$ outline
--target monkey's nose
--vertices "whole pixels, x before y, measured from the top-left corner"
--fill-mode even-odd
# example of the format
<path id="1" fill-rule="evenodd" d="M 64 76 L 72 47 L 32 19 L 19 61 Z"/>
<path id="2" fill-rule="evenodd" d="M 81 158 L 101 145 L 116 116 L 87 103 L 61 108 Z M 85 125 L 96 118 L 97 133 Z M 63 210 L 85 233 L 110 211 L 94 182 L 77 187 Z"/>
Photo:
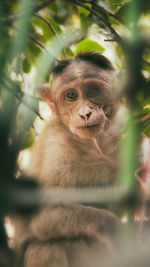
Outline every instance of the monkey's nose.
<path id="1" fill-rule="evenodd" d="M 85 120 L 88 120 L 91 115 L 91 112 L 89 112 L 85 114 L 80 114 L 80 117 Z"/>

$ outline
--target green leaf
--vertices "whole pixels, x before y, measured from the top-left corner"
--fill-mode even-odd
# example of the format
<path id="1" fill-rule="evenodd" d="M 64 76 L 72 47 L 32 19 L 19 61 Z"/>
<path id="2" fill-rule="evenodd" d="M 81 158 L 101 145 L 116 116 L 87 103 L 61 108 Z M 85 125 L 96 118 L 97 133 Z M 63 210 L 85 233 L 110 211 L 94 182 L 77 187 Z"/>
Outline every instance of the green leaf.
<path id="1" fill-rule="evenodd" d="M 147 137 L 150 137 L 150 126 L 149 128 L 144 131 L 146 132 L 144 132 Z"/>
<path id="2" fill-rule="evenodd" d="M 150 66 L 148 64 L 144 63 L 142 65 L 142 70 L 144 70 L 150 72 Z"/>
<path id="3" fill-rule="evenodd" d="M 144 109 L 150 109 L 150 97 L 145 98 L 143 99 L 143 103 Z"/>
<path id="4" fill-rule="evenodd" d="M 80 6 L 77 6 L 78 11 L 80 15 L 88 16 L 90 13 L 89 11 L 84 8 Z"/>
<path id="5" fill-rule="evenodd" d="M 49 39 L 53 37 L 53 34 L 46 23 L 41 19 L 37 17 L 33 17 L 32 21 L 35 32 L 34 34 L 37 35 L 37 30 L 40 30 L 43 35 L 45 39 L 45 40 Z"/>
<path id="6" fill-rule="evenodd" d="M 29 40 L 30 42 L 26 50 L 26 52 L 28 55 L 28 57 L 29 61 L 33 63 L 33 61 L 38 55 L 41 51 L 40 47 L 38 47 L 34 42 L 33 44 L 32 40 Z"/>
<path id="7" fill-rule="evenodd" d="M 32 146 L 33 143 L 35 138 L 35 133 L 33 129 L 29 129 L 31 130 L 25 132 L 23 138 L 21 148 L 21 150 L 26 149 Z"/>
<path id="8" fill-rule="evenodd" d="M 61 28 L 57 22 L 53 19 L 52 18 L 48 18 L 48 20 L 49 22 L 57 33 L 61 33 L 62 32 Z"/>
<path id="9" fill-rule="evenodd" d="M 70 48 L 68 47 L 65 48 L 65 52 L 68 56 L 72 56 L 70 57 L 74 56 L 74 54 Z"/>
<path id="10" fill-rule="evenodd" d="M 97 51 L 101 52 L 101 53 L 105 51 L 104 47 L 99 44 L 95 41 L 89 40 L 90 39 L 86 39 L 78 43 L 77 47 L 76 45 L 76 49 L 75 53 L 77 53 L 85 51 Z"/>
<path id="11" fill-rule="evenodd" d="M 31 68 L 31 66 L 29 62 L 27 57 L 25 57 L 22 62 L 22 66 L 23 70 L 25 73 L 29 73 Z"/>
<path id="12" fill-rule="evenodd" d="M 50 9 L 53 13 L 57 13 L 58 9 L 56 2 L 52 3 L 51 3 L 49 7 L 50 7 Z"/>

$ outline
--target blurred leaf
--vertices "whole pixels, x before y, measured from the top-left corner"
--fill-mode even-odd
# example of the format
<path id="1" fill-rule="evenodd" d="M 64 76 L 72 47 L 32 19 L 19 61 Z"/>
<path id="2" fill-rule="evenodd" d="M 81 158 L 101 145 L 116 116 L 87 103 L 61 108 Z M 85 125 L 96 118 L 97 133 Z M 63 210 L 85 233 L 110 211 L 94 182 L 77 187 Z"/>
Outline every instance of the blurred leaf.
<path id="1" fill-rule="evenodd" d="M 97 51 L 101 52 L 101 53 L 105 51 L 105 48 L 99 44 L 95 41 L 89 40 L 90 39 L 86 39 L 78 43 L 76 47 L 76 52 L 74 53 L 77 53 L 85 51 L 91 51 L 89 50 L 93 51 Z"/>
<path id="2" fill-rule="evenodd" d="M 146 48 L 145 50 L 144 48 L 144 59 L 149 60 L 150 62 L 150 48 Z"/>
<path id="3" fill-rule="evenodd" d="M 71 17 L 73 15 L 74 11 L 72 3 L 71 3 L 68 1 L 57 0 L 57 12 L 55 16 L 53 17 L 57 23 L 61 24 L 65 24 L 69 17 Z"/>
<path id="4" fill-rule="evenodd" d="M 120 18 L 127 24 L 129 24 L 133 22 L 136 22 L 142 13 L 148 12 L 150 8 L 150 1 L 144 0 L 133 0 L 123 5 L 116 14 L 119 18 Z"/>
<path id="5" fill-rule="evenodd" d="M 54 19 L 50 18 L 48 18 L 48 20 L 53 27 L 54 29 L 57 33 L 61 33 L 62 31 L 60 26 Z"/>
<path id="6" fill-rule="evenodd" d="M 82 39 L 88 38 L 87 37 L 89 28 L 92 24 L 92 20 L 91 20 L 90 16 L 80 16 L 81 27 L 82 31 Z"/>
<path id="7" fill-rule="evenodd" d="M 149 136 L 150 132 L 150 118 L 141 123 L 140 128 L 142 134 L 143 132 L 147 135 L 145 136 Z"/>
<path id="8" fill-rule="evenodd" d="M 68 56 L 72 56 L 70 57 L 74 56 L 74 54 L 70 48 L 68 47 L 65 48 L 65 52 Z"/>
<path id="9" fill-rule="evenodd" d="M 29 20 L 31 16 L 33 8 L 34 8 L 34 0 L 33 1 L 27 0 L 23 0 L 19 3 L 18 10 L 18 14 L 20 14 L 16 22 L 15 21 L 16 32 L 13 44 L 12 43 L 11 58 L 13 58 L 18 55 L 22 52 L 26 44 L 26 34 L 29 27 Z"/>
<path id="10" fill-rule="evenodd" d="M 23 99 L 19 106 L 18 111 L 18 128 L 20 133 L 24 135 L 30 128 L 33 124 L 34 118 L 35 120 L 36 114 L 35 112 L 38 108 L 38 102 L 31 98 L 27 100 L 26 97 L 23 97 Z"/>
<path id="11" fill-rule="evenodd" d="M 148 109 L 149 108 L 150 110 L 150 95 L 149 97 L 143 98 L 142 101 L 143 108 L 146 109 L 147 108 Z"/>
<path id="12" fill-rule="evenodd" d="M 22 68 L 25 73 L 29 73 L 31 68 L 31 66 L 29 62 L 27 57 L 25 57 L 22 62 Z"/>
<path id="13" fill-rule="evenodd" d="M 18 1 L 16 0 L 12 0 L 14 1 L 5 1 L 4 12 L 5 13 L 7 17 L 11 15 L 17 11 L 18 3 Z"/>
<path id="14" fill-rule="evenodd" d="M 26 52 L 28 56 L 29 61 L 33 64 L 34 63 L 34 59 L 36 59 L 38 55 L 41 51 L 41 48 L 35 44 L 32 40 L 29 40 L 28 43 L 28 45 L 26 49 Z"/>
<path id="15" fill-rule="evenodd" d="M 54 2 L 49 5 L 51 11 L 52 11 L 56 14 L 58 12 L 58 8 L 56 2 Z"/>
<path id="16" fill-rule="evenodd" d="M 41 36 L 42 34 L 44 38 L 46 40 L 47 40 L 53 37 L 53 33 L 52 32 L 49 28 L 47 24 L 39 18 L 37 17 L 33 17 L 32 22 L 34 29 L 34 33 L 36 36 L 36 38 L 38 38 L 37 36 L 39 31 Z"/>
<path id="17" fill-rule="evenodd" d="M 49 42 L 45 48 L 46 49 L 42 51 L 36 60 L 35 64 L 36 68 L 35 87 L 35 88 L 39 88 L 44 79 L 44 78 L 50 71 L 50 69 L 55 60 L 58 59 L 59 53 L 72 42 L 76 39 L 76 32 L 70 32 L 70 31 L 69 27 L 67 30 L 58 36 L 60 41 L 59 43 L 55 37 L 50 43 Z M 42 69 L 41 67 L 42 65 Z"/>
<path id="18" fill-rule="evenodd" d="M 122 61 L 124 60 L 124 55 L 122 49 L 119 45 L 116 45 L 115 48 L 115 52 L 118 58 Z"/>
<path id="19" fill-rule="evenodd" d="M 33 144 L 35 137 L 35 131 L 32 129 L 29 130 L 24 133 L 24 134 L 21 147 L 21 150 L 26 149 L 30 147 L 31 147 L 32 143 Z"/>
<path id="20" fill-rule="evenodd" d="M 150 137 L 150 125 L 148 129 L 144 131 L 144 134 L 148 137 Z M 149 122 L 149 124 L 150 124 L 150 123 Z"/>
<path id="21" fill-rule="evenodd" d="M 144 59 L 149 62 L 150 62 L 150 49 L 145 48 L 147 49 L 144 50 L 143 59 Z M 149 65 L 145 63 L 142 64 L 143 70 L 149 71 L 147 72 L 150 72 L 150 65 Z"/>
<path id="22" fill-rule="evenodd" d="M 77 6 L 77 8 L 79 12 L 80 15 L 88 16 L 90 13 L 89 11 L 84 8 L 80 6 Z"/>
<path id="23" fill-rule="evenodd" d="M 146 64 L 147 63 L 142 63 L 142 69 L 148 71 L 150 74 L 150 65 Z"/>

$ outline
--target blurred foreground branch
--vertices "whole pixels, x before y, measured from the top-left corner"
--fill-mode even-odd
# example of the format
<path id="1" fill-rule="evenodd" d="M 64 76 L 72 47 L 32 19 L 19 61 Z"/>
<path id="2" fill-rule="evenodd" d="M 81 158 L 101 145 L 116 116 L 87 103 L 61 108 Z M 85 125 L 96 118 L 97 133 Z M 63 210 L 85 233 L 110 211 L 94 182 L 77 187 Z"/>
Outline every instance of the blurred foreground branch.
<path id="1" fill-rule="evenodd" d="M 27 188 L 19 188 L 19 190 L 15 189 L 11 190 L 10 197 L 15 206 L 19 205 L 22 206 L 28 205 L 27 206 L 47 205 L 62 204 L 80 204 L 89 205 L 108 204 L 112 203 L 117 205 L 119 203 L 126 203 L 129 201 L 137 201 L 136 192 L 135 194 L 124 187 L 119 186 L 115 186 L 112 188 L 88 188 L 78 189 L 74 188 L 62 189 L 55 189 L 39 190 L 36 188 L 31 189 Z M 147 195 L 147 198 L 150 202 L 150 195 Z"/>

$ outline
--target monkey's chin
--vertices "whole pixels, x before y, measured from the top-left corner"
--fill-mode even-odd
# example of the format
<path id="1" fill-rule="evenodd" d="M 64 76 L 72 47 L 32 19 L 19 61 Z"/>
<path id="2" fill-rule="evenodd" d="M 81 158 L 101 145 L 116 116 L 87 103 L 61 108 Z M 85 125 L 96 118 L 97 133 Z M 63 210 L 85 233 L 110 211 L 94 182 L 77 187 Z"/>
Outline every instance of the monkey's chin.
<path id="1" fill-rule="evenodd" d="M 71 129 L 72 133 L 76 135 L 82 139 L 92 139 L 100 134 L 104 131 L 104 126 L 99 124 L 96 125 L 84 127 L 82 127 Z"/>

